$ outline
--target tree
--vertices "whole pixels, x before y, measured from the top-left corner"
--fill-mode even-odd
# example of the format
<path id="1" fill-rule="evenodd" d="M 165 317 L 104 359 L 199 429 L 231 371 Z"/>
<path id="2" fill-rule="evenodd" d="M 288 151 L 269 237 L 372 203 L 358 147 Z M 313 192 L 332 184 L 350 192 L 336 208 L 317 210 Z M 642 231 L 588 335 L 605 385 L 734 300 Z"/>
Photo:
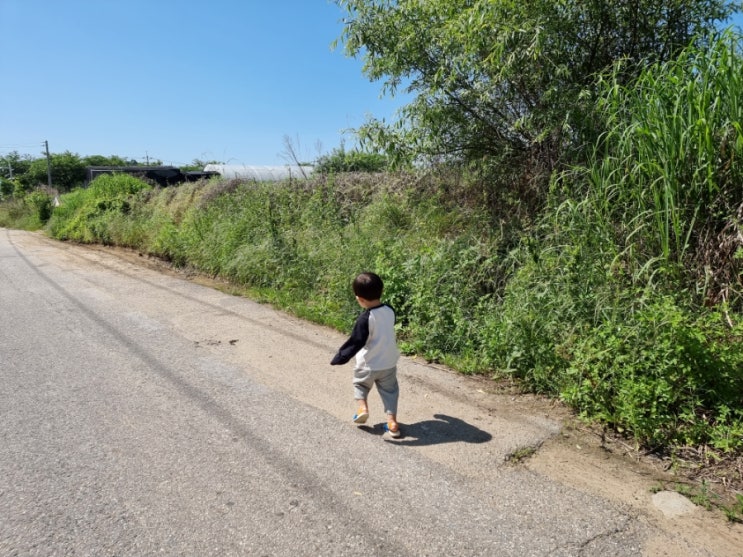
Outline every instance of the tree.
<path id="1" fill-rule="evenodd" d="M 82 185 L 85 179 L 85 164 L 77 154 L 66 151 L 61 154 L 53 154 L 50 156 L 52 180 L 52 186 L 62 192 L 69 191 L 75 187 Z M 48 179 L 47 170 L 47 161 L 45 157 L 34 160 L 25 174 L 18 179 L 26 187 L 34 187 L 41 184 L 47 184 Z"/>
<path id="2" fill-rule="evenodd" d="M 0 157 L 0 177 L 4 177 L 9 179 L 23 175 L 27 172 L 34 159 L 28 155 L 20 155 L 17 151 L 13 151 L 4 156 Z"/>
<path id="3" fill-rule="evenodd" d="M 377 153 L 369 153 L 358 149 L 346 150 L 343 145 L 335 149 L 329 154 L 319 157 L 315 166 L 314 171 L 320 173 L 364 172 L 381 172 L 387 168 L 387 160 L 384 155 Z"/>
<path id="4" fill-rule="evenodd" d="M 622 77 L 627 83 L 648 63 L 668 60 L 702 33 L 741 9 L 737 3 L 726 0 L 536 0 L 521 3 L 513 0 L 335 0 L 347 14 L 341 39 L 349 56 L 363 58 L 365 74 L 372 80 L 383 80 L 383 91 L 394 95 L 400 88 L 413 95 L 413 100 L 399 111 L 399 118 L 391 124 L 371 118 L 358 131 L 361 143 L 385 150 L 395 162 L 413 161 L 422 157 L 458 161 L 493 159 L 501 167 L 529 168 L 533 175 L 545 177 L 564 159 L 583 153 L 582 146 L 592 143 L 598 133 L 591 115 L 596 77 L 621 59 L 626 70 Z"/>
<path id="5" fill-rule="evenodd" d="M 11 197 L 13 192 L 16 185 L 13 181 L 9 180 L 10 179 L 0 177 L 0 202 Z"/>
<path id="6" fill-rule="evenodd" d="M 130 166 L 130 163 L 126 160 L 119 156 L 113 155 L 106 157 L 102 155 L 91 155 L 83 158 L 82 161 L 85 166 Z"/>
<path id="7" fill-rule="evenodd" d="M 181 171 L 202 171 L 207 165 L 212 164 L 221 165 L 226 163 L 216 160 L 205 160 L 194 158 L 190 164 L 181 167 Z"/>

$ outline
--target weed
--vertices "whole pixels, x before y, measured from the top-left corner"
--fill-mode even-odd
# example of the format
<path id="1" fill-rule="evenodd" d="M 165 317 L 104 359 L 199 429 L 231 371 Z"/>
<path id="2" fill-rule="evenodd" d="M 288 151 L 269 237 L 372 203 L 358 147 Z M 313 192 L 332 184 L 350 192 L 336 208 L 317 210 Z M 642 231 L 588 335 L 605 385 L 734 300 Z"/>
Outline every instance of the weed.
<path id="1" fill-rule="evenodd" d="M 519 464 L 530 458 L 535 455 L 538 449 L 538 446 L 525 446 L 514 450 L 506 455 L 505 461 L 511 464 Z"/>
<path id="2" fill-rule="evenodd" d="M 740 494 L 736 494 L 736 498 L 734 502 L 729 505 L 722 505 L 721 507 L 728 521 L 732 522 L 743 523 L 743 495 Z"/>

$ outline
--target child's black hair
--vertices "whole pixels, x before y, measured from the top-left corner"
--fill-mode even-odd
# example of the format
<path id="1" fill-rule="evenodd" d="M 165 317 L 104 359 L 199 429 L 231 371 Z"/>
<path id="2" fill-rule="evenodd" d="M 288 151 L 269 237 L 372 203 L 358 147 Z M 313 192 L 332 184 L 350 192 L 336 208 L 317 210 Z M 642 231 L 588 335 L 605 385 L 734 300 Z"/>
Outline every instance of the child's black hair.
<path id="1" fill-rule="evenodd" d="M 376 274 L 371 272 L 362 272 L 353 280 L 352 287 L 355 295 L 368 300 L 376 300 L 381 298 L 383 287 L 382 279 Z"/>

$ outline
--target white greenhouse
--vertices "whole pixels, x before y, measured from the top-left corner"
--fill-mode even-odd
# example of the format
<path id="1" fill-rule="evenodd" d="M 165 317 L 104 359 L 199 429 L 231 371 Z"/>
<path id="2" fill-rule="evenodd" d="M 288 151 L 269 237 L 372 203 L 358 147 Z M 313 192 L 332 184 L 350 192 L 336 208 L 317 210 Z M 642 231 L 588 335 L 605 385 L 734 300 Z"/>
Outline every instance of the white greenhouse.
<path id="1" fill-rule="evenodd" d="M 204 167 L 204 172 L 217 172 L 222 178 L 231 179 L 235 179 L 252 180 L 261 182 L 270 181 L 279 181 L 296 178 L 300 179 L 309 177 L 313 170 L 313 166 L 298 166 L 294 165 L 276 166 L 225 165 L 221 164 L 209 164 Z"/>

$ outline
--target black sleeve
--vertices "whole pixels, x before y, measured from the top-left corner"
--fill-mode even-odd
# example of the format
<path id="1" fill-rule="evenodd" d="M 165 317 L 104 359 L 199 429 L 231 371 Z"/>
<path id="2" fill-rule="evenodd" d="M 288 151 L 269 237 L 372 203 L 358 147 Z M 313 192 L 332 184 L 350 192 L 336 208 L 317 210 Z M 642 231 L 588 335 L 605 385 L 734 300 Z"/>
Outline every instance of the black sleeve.
<path id="1" fill-rule="evenodd" d="M 368 323 L 369 311 L 364 311 L 357 319 L 350 337 L 340 348 L 330 363 L 330 365 L 342 365 L 348 362 L 366 344 L 369 333 Z"/>

